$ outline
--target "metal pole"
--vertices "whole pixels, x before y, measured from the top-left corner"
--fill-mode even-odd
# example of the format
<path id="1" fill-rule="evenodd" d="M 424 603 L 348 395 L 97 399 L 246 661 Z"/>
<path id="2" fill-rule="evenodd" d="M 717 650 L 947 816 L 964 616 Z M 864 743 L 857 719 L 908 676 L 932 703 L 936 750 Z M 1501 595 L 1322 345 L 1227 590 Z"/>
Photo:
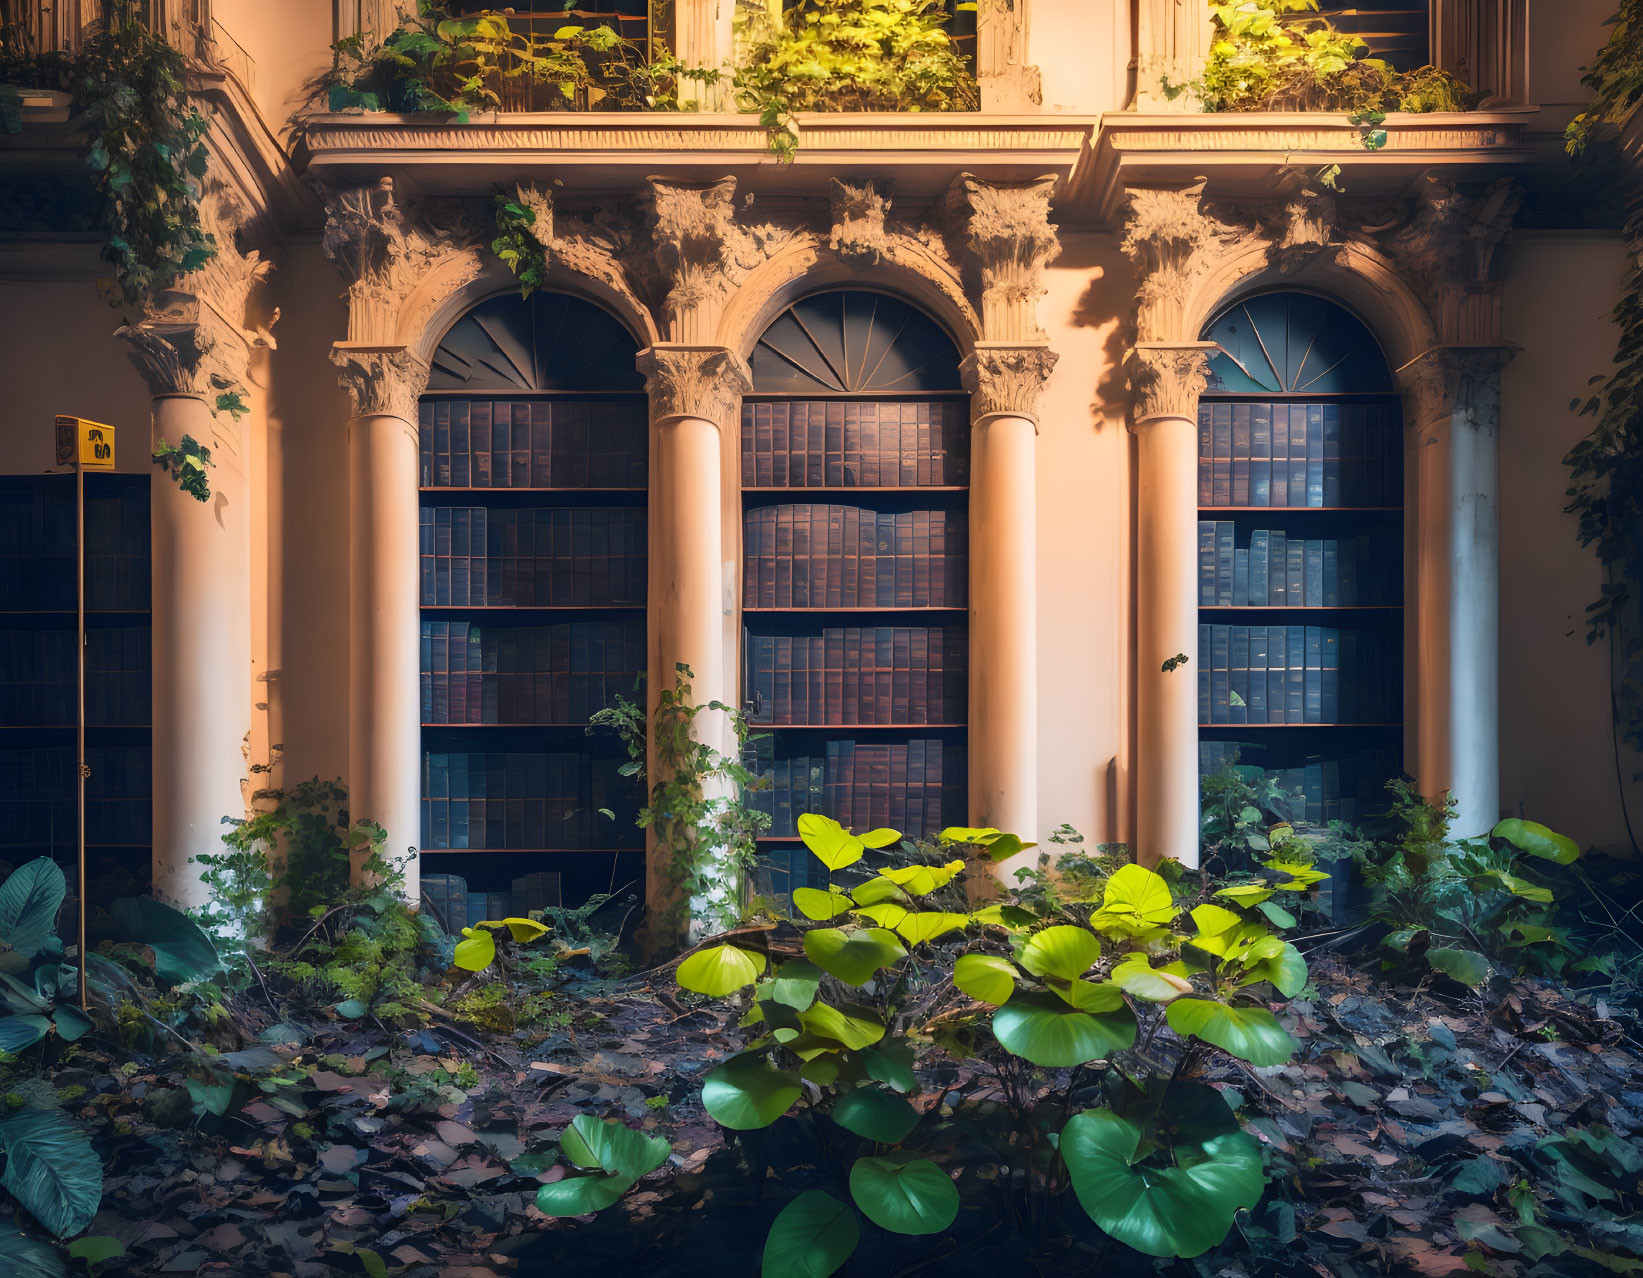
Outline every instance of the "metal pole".
<path id="1" fill-rule="evenodd" d="M 86 888 L 86 788 L 90 771 L 86 756 L 85 652 L 86 640 L 85 551 L 85 479 L 83 466 L 76 460 L 77 669 L 77 802 L 78 870 L 77 887 L 79 899 L 78 938 L 78 964 L 80 1003 L 83 1011 L 88 1010 L 86 938 L 88 906 Z"/>

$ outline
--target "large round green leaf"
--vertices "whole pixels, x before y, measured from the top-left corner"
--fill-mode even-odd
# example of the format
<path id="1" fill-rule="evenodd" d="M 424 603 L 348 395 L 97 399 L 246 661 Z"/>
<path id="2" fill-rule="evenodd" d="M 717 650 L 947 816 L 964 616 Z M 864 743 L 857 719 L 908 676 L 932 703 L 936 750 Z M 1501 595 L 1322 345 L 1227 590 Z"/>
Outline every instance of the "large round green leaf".
<path id="1" fill-rule="evenodd" d="M 602 1210 L 618 1201 L 634 1183 L 630 1178 L 605 1173 L 597 1173 L 589 1175 L 572 1176 L 538 1187 L 535 1206 L 544 1214 L 556 1217 L 578 1216 Z"/>
<path id="2" fill-rule="evenodd" d="M 776 971 L 770 989 L 769 998 L 777 1003 L 801 1012 L 809 1008 L 814 1001 L 822 975 L 821 971 L 811 963 L 800 959 L 788 959 Z"/>
<path id="3" fill-rule="evenodd" d="M 806 887 L 794 888 L 791 895 L 793 904 L 805 917 L 814 921 L 828 921 L 853 909 L 855 904 L 851 897 L 835 890 L 824 890 Z"/>
<path id="4" fill-rule="evenodd" d="M 1006 959 L 998 956 L 979 954 L 963 954 L 956 960 L 954 971 L 954 983 L 960 991 L 981 1002 L 997 1005 L 1007 1002 L 1014 991 L 1016 982 L 1016 968 Z"/>
<path id="5" fill-rule="evenodd" d="M 0 885 L 0 940 L 25 958 L 32 958 L 44 949 L 58 952 L 54 921 L 66 895 L 66 880 L 61 869 L 50 858 L 38 858 L 19 867 Z"/>
<path id="6" fill-rule="evenodd" d="M 857 1050 L 871 1046 L 884 1037 L 885 1024 L 873 1009 L 851 1005 L 834 1006 L 824 1002 L 817 1002 L 801 1014 L 799 1018 L 805 1030 L 820 1038 L 831 1040 L 848 1049 Z"/>
<path id="7" fill-rule="evenodd" d="M 803 945 L 807 958 L 823 970 L 850 985 L 859 986 L 871 979 L 874 972 L 907 958 L 907 951 L 893 933 L 881 928 L 863 929 L 849 932 L 839 929 L 828 928 L 811 930 L 805 934 Z"/>
<path id="8" fill-rule="evenodd" d="M 804 843 L 830 871 L 836 872 L 860 860 L 865 850 L 864 840 L 854 836 L 836 821 L 820 814 L 808 813 L 797 817 L 797 830 Z"/>
<path id="9" fill-rule="evenodd" d="M 601 1119 L 586 1114 L 577 1116 L 561 1136 L 561 1148 L 569 1161 L 581 1168 L 595 1168 L 636 1181 L 664 1164 L 672 1151 L 667 1140 L 637 1132 L 614 1119 Z"/>
<path id="10" fill-rule="evenodd" d="M 859 1243 L 859 1226 L 854 1209 L 825 1191 L 813 1188 L 800 1194 L 779 1213 L 767 1236 L 761 1267 L 761 1278 L 826 1278 L 837 1271 L 851 1256 Z"/>
<path id="11" fill-rule="evenodd" d="M 676 973 L 676 981 L 682 988 L 712 997 L 723 997 L 755 983 L 766 967 L 767 959 L 763 953 L 725 944 L 700 950 L 681 961 Z"/>
<path id="12" fill-rule="evenodd" d="M 859 1136 L 883 1144 L 897 1144 L 910 1134 L 919 1121 L 919 1113 L 903 1098 L 876 1086 L 863 1086 L 847 1093 L 834 1104 L 831 1114 L 834 1123 Z"/>
<path id="13" fill-rule="evenodd" d="M 802 1089 L 797 1075 L 774 1067 L 763 1053 L 754 1051 L 732 1057 L 705 1075 L 702 1092 L 703 1104 L 709 1114 L 722 1125 L 733 1130 L 750 1130 L 769 1126 L 799 1099 Z"/>
<path id="14" fill-rule="evenodd" d="M 1134 1016 L 1127 1006 L 1097 1017 L 1072 1008 L 1055 995 L 1017 994 L 993 1014 L 993 1034 L 1007 1051 L 1042 1067 L 1069 1067 L 1087 1063 L 1133 1045 L 1137 1029 Z"/>
<path id="15" fill-rule="evenodd" d="M 959 1205 L 959 1193 L 950 1178 L 934 1163 L 925 1159 L 908 1160 L 880 1157 L 862 1157 L 853 1165 L 849 1178 L 850 1196 L 871 1221 L 888 1231 L 909 1235 L 926 1235 L 942 1232 L 955 1221 Z"/>
<path id="16" fill-rule="evenodd" d="M 484 971 L 494 960 L 497 952 L 494 935 L 484 927 L 463 928 L 464 939 L 457 942 L 454 948 L 453 962 L 455 966 L 467 971 Z"/>
<path id="17" fill-rule="evenodd" d="M 1487 958 L 1477 951 L 1451 947 L 1440 947 L 1426 950 L 1425 956 L 1431 967 L 1465 985 L 1476 987 L 1487 981 L 1491 971 L 1491 966 Z"/>
<path id="18" fill-rule="evenodd" d="M 1179 1035 L 1196 1037 L 1256 1066 L 1278 1065 L 1290 1060 L 1296 1044 L 1268 1009 L 1249 1006 L 1235 1006 L 1198 998 L 1182 998 L 1170 1004 L 1166 1014 L 1170 1027 Z"/>
<path id="19" fill-rule="evenodd" d="M 1064 980 L 1053 977 L 1045 977 L 1045 984 L 1061 999 L 1078 1010 L 1097 1015 L 1111 1012 L 1125 1005 L 1122 990 L 1111 982 L 1094 982 L 1082 979 Z"/>
<path id="20" fill-rule="evenodd" d="M 1048 975 L 1069 979 L 1081 976 L 1101 955 L 1100 939 L 1084 928 L 1068 925 L 1057 925 L 1045 929 L 1031 936 L 1020 953 L 1021 966 L 1036 977 Z"/>
<path id="21" fill-rule="evenodd" d="M 863 1049 L 858 1055 L 870 1079 L 885 1083 L 899 1091 L 906 1093 L 917 1090 L 917 1079 L 912 1069 L 914 1051 L 911 1045 L 904 1040 L 887 1039 L 872 1048 Z"/>
<path id="22" fill-rule="evenodd" d="M 1108 880 L 1104 890 L 1102 905 L 1090 922 L 1099 930 L 1116 935 L 1135 936 L 1172 923 L 1177 912 L 1167 881 L 1153 871 L 1134 864 L 1121 867 Z"/>
<path id="23" fill-rule="evenodd" d="M 1308 968 L 1304 958 L 1295 946 L 1283 941 L 1281 951 L 1277 954 L 1251 966 L 1240 984 L 1249 985 L 1261 980 L 1268 980 L 1285 998 L 1293 998 L 1305 988 L 1308 978 Z"/>
<path id="24" fill-rule="evenodd" d="M 1111 973 L 1111 981 L 1130 996 L 1147 1002 L 1160 1003 L 1168 1002 L 1192 990 L 1190 983 L 1180 976 L 1154 969 L 1145 954 L 1133 955 L 1114 967 Z"/>
<path id="25" fill-rule="evenodd" d="M 57 1110 L 24 1109 L 0 1121 L 0 1141 L 6 1153 L 6 1163 L 0 1184 L 53 1234 L 67 1238 L 84 1230 L 97 1212 L 102 1195 L 103 1169 L 87 1135 Z"/>
<path id="26" fill-rule="evenodd" d="M 1498 823 L 1491 832 L 1491 837 L 1503 839 L 1525 853 L 1566 865 L 1580 858 L 1581 849 L 1575 841 L 1539 823 L 1518 818 L 1507 818 Z"/>
<path id="27" fill-rule="evenodd" d="M 1180 1143 L 1172 1147 L 1173 1165 L 1152 1166 L 1137 1160 L 1143 1129 L 1111 1111 L 1086 1111 L 1068 1121 L 1058 1145 L 1080 1204 L 1098 1227 L 1122 1243 L 1154 1257 L 1196 1257 L 1220 1242 L 1232 1227 L 1237 1211 L 1255 1206 L 1265 1185 L 1259 1148 L 1243 1132 L 1224 1133 L 1199 1144 Z"/>
<path id="28" fill-rule="evenodd" d="M 210 939 L 194 921 L 171 907 L 148 897 L 116 899 L 109 911 L 130 940 L 149 947 L 155 954 L 155 974 L 171 984 L 202 980 L 222 970 L 221 961 Z"/>

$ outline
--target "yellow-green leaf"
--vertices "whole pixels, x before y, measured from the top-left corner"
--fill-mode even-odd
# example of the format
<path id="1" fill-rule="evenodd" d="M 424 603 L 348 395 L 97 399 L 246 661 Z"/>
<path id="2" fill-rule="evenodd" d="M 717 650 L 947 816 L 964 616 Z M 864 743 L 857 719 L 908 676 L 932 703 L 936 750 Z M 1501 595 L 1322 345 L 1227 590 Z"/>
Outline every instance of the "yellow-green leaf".
<path id="1" fill-rule="evenodd" d="M 764 971 L 768 960 L 763 953 L 725 944 L 698 951 L 681 962 L 676 974 L 677 983 L 683 988 L 712 997 L 722 997 L 753 984 Z"/>
<path id="2" fill-rule="evenodd" d="M 455 966 L 470 971 L 482 971 L 494 961 L 496 953 L 495 939 L 489 931 L 482 926 L 475 928 L 463 928 L 464 939 L 456 943 L 453 959 Z"/>

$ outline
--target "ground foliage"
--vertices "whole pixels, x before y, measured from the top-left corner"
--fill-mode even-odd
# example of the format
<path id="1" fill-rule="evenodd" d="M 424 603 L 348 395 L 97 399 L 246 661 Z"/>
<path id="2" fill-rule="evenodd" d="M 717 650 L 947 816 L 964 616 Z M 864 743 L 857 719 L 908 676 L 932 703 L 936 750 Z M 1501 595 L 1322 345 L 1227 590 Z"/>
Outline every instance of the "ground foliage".
<path id="1" fill-rule="evenodd" d="M 404 915 L 389 893 L 362 889 L 295 938 L 296 915 L 282 915 L 273 953 L 250 969 L 209 975 L 215 959 L 160 915 L 129 905 L 95 921 L 93 967 L 103 985 L 87 1030 L 71 1016 L 7 1064 L 0 1094 L 9 1113 L 57 1116 L 23 1122 L 84 1133 L 104 1176 L 101 1205 L 72 1244 L 101 1274 L 483 1275 L 608 1269 L 681 1276 L 758 1273 L 768 1229 L 797 1202 L 864 1163 L 888 1176 L 900 1165 L 879 1140 L 900 1137 L 904 1158 L 934 1157 L 954 1196 L 951 1228 L 924 1237 L 889 1231 L 865 1216 L 843 1274 L 1034 1274 L 1369 1275 L 1481 1272 L 1522 1278 L 1635 1271 L 1643 1264 L 1643 1049 L 1621 985 L 1568 986 L 1515 974 L 1498 958 L 1476 983 L 1418 963 L 1386 963 L 1387 922 L 1366 911 L 1346 926 L 1305 909 L 1288 934 L 1311 967 L 1307 984 L 1274 1010 L 1298 1049 L 1286 1063 L 1257 1067 L 1216 1052 L 1186 1057 L 1168 1035 L 1148 1044 L 1160 1064 L 1217 1093 L 1260 1152 L 1267 1191 L 1220 1242 L 1193 1260 L 1156 1259 L 1122 1246 L 1093 1226 L 1027 1116 L 1109 1106 L 1126 1085 L 1108 1069 L 1036 1068 L 997 1049 L 985 1028 L 943 1017 L 955 958 L 977 947 L 961 928 L 914 945 L 921 993 L 896 1025 L 913 1046 L 902 1105 L 916 1118 L 908 1133 L 875 1130 L 888 1112 L 836 1116 L 810 1103 L 762 1128 L 728 1132 L 702 1108 L 703 1082 L 746 1046 L 746 1003 L 680 991 L 674 963 L 625 976 L 615 947 L 630 898 L 486 925 L 493 956 L 479 971 L 458 963 L 450 940 L 400 938 L 394 949 L 418 983 L 398 1011 L 301 980 L 289 964 L 380 966 L 349 947 Z M 1062 829 L 1014 898 L 1036 930 L 1092 920 L 1128 857 Z M 1182 875 L 1173 885 L 1178 901 L 1256 885 L 1255 862 L 1293 855 L 1292 839 L 1359 850 L 1366 840 L 1251 820 L 1228 782 L 1210 819 L 1233 832 L 1210 846 L 1223 865 L 1207 883 Z M 697 963 L 723 946 L 762 955 L 769 971 L 806 960 L 810 921 L 755 917 L 683 957 Z M 921 842 L 865 857 L 936 907 L 967 908 L 937 882 L 952 850 Z M 1406 860 L 1444 842 L 1439 808 L 1381 842 Z M 44 1255 L 34 1273 L 63 1273 L 55 1248 L 31 1226 L 1 1256 Z M 346 844 L 348 824 L 335 812 L 310 831 L 312 853 Z M 538 1205 L 590 1193 L 598 1214 L 552 1219 Z M 53 965 L 49 941 L 24 936 L 25 965 Z M 1239 782 L 1262 803 L 1286 799 L 1250 774 Z"/>

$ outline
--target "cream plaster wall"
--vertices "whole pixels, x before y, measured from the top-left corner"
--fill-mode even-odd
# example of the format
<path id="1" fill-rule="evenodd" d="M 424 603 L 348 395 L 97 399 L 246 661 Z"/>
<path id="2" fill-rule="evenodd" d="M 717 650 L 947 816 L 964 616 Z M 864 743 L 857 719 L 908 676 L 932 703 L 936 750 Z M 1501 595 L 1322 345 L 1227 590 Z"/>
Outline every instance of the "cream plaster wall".
<path id="1" fill-rule="evenodd" d="M 282 135 L 290 113 L 306 101 L 305 83 L 331 66 L 330 44 L 334 37 L 334 8 L 332 0 L 212 0 L 213 18 L 247 51 L 256 65 L 251 93 L 270 131 Z"/>
<path id="2" fill-rule="evenodd" d="M 1592 375 L 1606 370 L 1618 337 L 1609 317 L 1624 259 L 1617 237 L 1520 232 L 1506 249 L 1505 336 L 1523 348 L 1502 373 L 1500 527 L 1501 593 L 1501 806 L 1603 847 L 1628 845 L 1614 761 L 1606 645 L 1586 645 L 1584 609 L 1599 593 L 1602 573 L 1593 553 L 1576 545 L 1574 517 L 1563 512 L 1568 475 L 1561 458 L 1591 425 L 1568 409 Z M 1643 815 L 1643 788 L 1630 782 L 1626 792 L 1635 815 Z M 1623 755 L 1619 766 L 1628 783 L 1643 761 Z"/>
<path id="3" fill-rule="evenodd" d="M 1033 0 L 1029 33 L 1029 61 L 1041 70 L 1044 110 L 1085 114 L 1123 109 L 1130 95 L 1128 66 L 1133 42 L 1130 0 Z"/>

